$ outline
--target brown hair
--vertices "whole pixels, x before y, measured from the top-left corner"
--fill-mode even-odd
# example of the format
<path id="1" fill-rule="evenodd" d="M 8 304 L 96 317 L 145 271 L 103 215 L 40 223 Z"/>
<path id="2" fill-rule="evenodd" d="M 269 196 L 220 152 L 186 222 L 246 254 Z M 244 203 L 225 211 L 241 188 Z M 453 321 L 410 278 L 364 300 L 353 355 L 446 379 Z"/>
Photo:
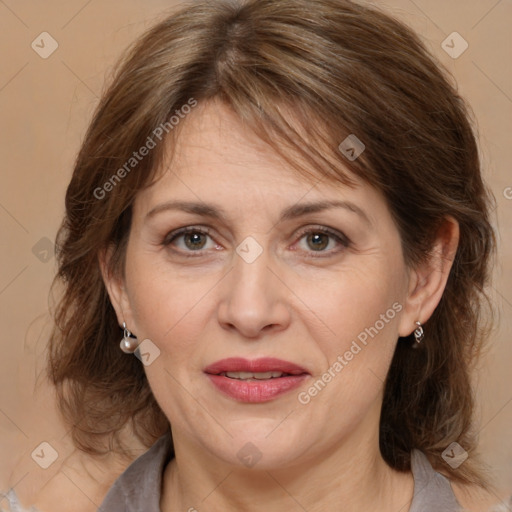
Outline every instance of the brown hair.
<path id="1" fill-rule="evenodd" d="M 130 228 L 131 206 L 138 191 L 155 179 L 179 132 L 170 128 L 169 118 L 186 103 L 217 98 L 230 106 L 234 112 L 303 174 L 351 184 L 344 166 L 383 193 L 399 230 L 407 264 L 413 266 L 425 260 L 441 222 L 450 215 L 460 223 L 460 243 L 442 300 L 425 326 L 426 338 L 420 350 L 411 350 L 408 338 L 399 340 L 385 386 L 380 429 L 380 445 L 383 458 L 397 470 L 409 470 L 411 449 L 421 449 L 437 469 L 462 482 L 484 483 L 474 455 L 475 442 L 472 430 L 473 398 L 469 374 L 485 336 L 483 306 L 487 304 L 484 288 L 495 237 L 489 222 L 489 197 L 481 178 L 478 152 L 466 105 L 414 32 L 380 11 L 346 0 L 251 0 L 243 2 L 199 0 L 187 6 L 158 24 L 139 40 L 123 60 L 110 87 L 103 96 L 80 151 L 66 196 L 66 216 L 58 235 L 59 270 L 56 280 L 65 286 L 55 314 L 56 324 L 50 343 L 49 373 L 57 388 L 62 412 L 71 424 L 74 441 L 80 448 L 95 454 L 122 445 L 119 434 L 128 424 L 147 447 L 169 428 L 168 421 L 156 403 L 138 358 L 125 356 L 119 349 L 120 330 L 101 276 L 97 255 L 107 247 L 112 247 L 111 271 L 122 273 L 125 245 Z M 112 178 L 163 124 L 170 134 L 118 180 Z M 469 459 L 456 470 L 445 464 L 440 454 L 454 440 L 471 453 Z M 355 134 L 367 147 L 354 162 L 346 158 L 337 147 L 350 134 Z"/>

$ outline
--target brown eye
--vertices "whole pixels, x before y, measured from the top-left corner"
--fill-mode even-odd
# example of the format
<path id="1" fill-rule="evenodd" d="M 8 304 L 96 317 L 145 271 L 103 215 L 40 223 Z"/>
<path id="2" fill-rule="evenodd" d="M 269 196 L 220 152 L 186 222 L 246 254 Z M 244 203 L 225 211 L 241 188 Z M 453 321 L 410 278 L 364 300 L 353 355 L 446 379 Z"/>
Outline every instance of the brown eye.
<path id="1" fill-rule="evenodd" d="M 195 255 L 199 255 L 217 247 L 209 234 L 209 231 L 197 228 L 191 227 L 189 228 L 184 228 L 171 233 L 163 240 L 163 245 L 173 248 L 184 254 L 198 253 Z"/>
<path id="2" fill-rule="evenodd" d="M 207 237 L 205 234 L 198 232 L 194 232 L 183 235 L 186 247 L 192 250 L 196 250 L 201 249 L 206 245 Z"/>
<path id="3" fill-rule="evenodd" d="M 298 244 L 298 248 L 310 256 L 324 257 L 333 256 L 351 245 L 351 243 L 347 237 L 341 232 L 332 230 L 326 227 L 317 227 L 303 230 L 300 234 L 300 238 Z"/>
<path id="4" fill-rule="evenodd" d="M 314 251 L 323 251 L 329 244 L 329 235 L 322 233 L 311 233 L 307 235 L 307 243 L 310 249 Z"/>

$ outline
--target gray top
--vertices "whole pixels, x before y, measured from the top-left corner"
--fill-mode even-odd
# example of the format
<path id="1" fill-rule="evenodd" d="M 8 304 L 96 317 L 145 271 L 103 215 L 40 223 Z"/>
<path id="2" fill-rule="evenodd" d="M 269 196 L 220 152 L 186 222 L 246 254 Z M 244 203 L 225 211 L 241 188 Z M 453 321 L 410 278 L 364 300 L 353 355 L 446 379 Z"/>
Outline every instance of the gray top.
<path id="1" fill-rule="evenodd" d="M 160 512 L 159 502 L 160 502 L 163 471 L 171 456 L 170 436 L 166 435 L 161 437 L 149 450 L 134 461 L 114 483 L 99 508 L 97 512 Z M 414 498 L 409 512 L 423 512 L 427 510 L 447 512 L 461 512 L 462 508 L 455 498 L 448 479 L 435 471 L 424 454 L 417 450 L 413 450 L 411 459 L 412 471 L 414 479 Z"/>

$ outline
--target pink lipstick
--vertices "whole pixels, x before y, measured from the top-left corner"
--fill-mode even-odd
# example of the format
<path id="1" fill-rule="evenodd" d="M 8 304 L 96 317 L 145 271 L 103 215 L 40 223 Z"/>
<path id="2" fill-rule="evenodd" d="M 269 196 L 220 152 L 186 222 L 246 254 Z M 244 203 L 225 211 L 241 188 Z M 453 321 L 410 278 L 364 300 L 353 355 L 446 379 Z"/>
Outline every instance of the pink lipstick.
<path id="1" fill-rule="evenodd" d="M 224 394 L 238 401 L 250 403 L 258 403 L 270 401 L 283 394 L 296 388 L 310 375 L 307 370 L 293 363 L 275 358 L 261 358 L 253 360 L 249 360 L 242 358 L 228 358 L 217 361 L 203 369 L 215 387 Z"/>

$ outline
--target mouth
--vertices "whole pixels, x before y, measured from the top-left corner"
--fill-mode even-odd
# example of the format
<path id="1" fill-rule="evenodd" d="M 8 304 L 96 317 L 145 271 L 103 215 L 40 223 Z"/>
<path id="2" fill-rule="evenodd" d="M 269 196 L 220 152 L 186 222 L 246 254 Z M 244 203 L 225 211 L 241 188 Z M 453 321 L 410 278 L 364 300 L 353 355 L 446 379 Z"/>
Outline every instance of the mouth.
<path id="1" fill-rule="evenodd" d="M 203 370 L 218 391 L 237 401 L 252 403 L 258 403 L 270 401 L 298 387 L 310 374 L 307 370 L 296 364 L 291 362 L 273 358 L 261 358 L 254 360 L 249 360 L 242 358 L 229 358 L 215 362 Z"/>
<path id="2" fill-rule="evenodd" d="M 292 375 L 290 374 L 278 371 L 258 372 L 242 372 L 221 372 L 219 375 L 234 379 L 248 381 L 255 381 L 272 379 L 286 377 Z"/>

